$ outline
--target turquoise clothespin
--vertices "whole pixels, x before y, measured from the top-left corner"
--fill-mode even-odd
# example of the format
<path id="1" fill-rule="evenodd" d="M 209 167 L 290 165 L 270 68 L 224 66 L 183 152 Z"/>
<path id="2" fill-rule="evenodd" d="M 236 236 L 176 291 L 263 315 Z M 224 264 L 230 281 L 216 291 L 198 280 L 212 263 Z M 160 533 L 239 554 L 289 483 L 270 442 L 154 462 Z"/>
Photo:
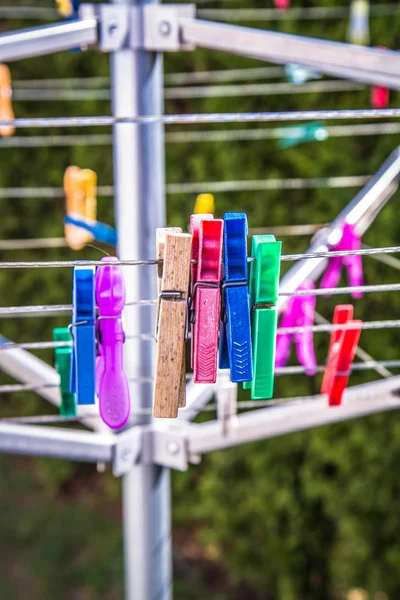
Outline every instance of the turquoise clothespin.
<path id="1" fill-rule="evenodd" d="M 313 141 L 323 141 L 327 139 L 329 135 L 324 125 L 319 122 L 314 122 L 306 124 L 284 128 L 280 128 L 279 131 L 282 132 L 282 136 L 277 142 L 279 147 L 283 149 L 288 148 L 303 143 Z"/>
<path id="2" fill-rule="evenodd" d="M 297 85 L 301 85 L 310 80 L 322 79 L 322 74 L 314 70 L 299 64 L 291 63 L 287 63 L 284 68 L 287 79 L 293 84 Z"/>
<path id="3" fill-rule="evenodd" d="M 61 398 L 60 413 L 62 416 L 71 417 L 76 416 L 76 397 L 74 393 L 70 393 L 70 376 L 72 357 L 72 343 L 71 346 L 61 347 L 55 347 L 55 365 L 60 378 L 60 388 Z M 57 328 L 53 330 L 53 340 L 56 342 L 72 342 L 72 337 L 68 328 Z"/>
<path id="4" fill-rule="evenodd" d="M 348 38 L 351 43 L 361 45 L 365 45 L 369 44 L 370 37 L 369 28 L 369 4 L 368 0 L 352 0 L 350 10 L 350 19 L 348 31 Z"/>
<path id="5" fill-rule="evenodd" d="M 249 284 L 252 321 L 253 376 L 253 381 L 243 383 L 244 389 L 251 389 L 251 399 L 267 399 L 273 396 L 275 354 L 277 325 L 277 315 L 276 304 L 278 297 L 281 248 L 281 242 L 275 240 L 274 235 L 254 235 L 252 239 L 252 256 L 255 260 L 251 263 Z"/>

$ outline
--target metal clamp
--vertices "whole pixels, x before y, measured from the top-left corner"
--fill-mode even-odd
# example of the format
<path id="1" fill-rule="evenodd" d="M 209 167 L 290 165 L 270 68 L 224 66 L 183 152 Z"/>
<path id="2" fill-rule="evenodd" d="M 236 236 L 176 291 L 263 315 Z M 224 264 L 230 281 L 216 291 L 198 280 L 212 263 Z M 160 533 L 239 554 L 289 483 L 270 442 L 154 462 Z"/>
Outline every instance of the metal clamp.
<path id="1" fill-rule="evenodd" d="M 79 11 L 80 18 L 96 18 L 99 24 L 99 32 L 100 48 L 106 52 L 112 52 L 123 48 L 140 49 L 151 51 L 169 51 L 192 50 L 195 46 L 183 42 L 180 35 L 179 18 L 195 18 L 195 5 L 189 4 L 154 5 L 134 6 L 101 4 L 97 5 L 87 4 L 82 4 Z"/>
<path id="2" fill-rule="evenodd" d="M 158 336 L 159 324 L 160 312 L 161 300 L 165 300 L 178 301 L 184 300 L 184 291 L 174 291 L 162 290 L 158 295 L 158 299 L 156 313 L 155 328 L 155 332 L 154 337 L 156 342 L 158 342 Z M 186 332 L 187 327 L 186 325 L 185 330 Z"/>
<path id="3" fill-rule="evenodd" d="M 247 280 L 236 280 L 238 281 L 223 282 L 221 286 L 221 319 L 223 323 L 226 323 L 226 314 L 225 310 L 226 300 L 226 288 L 232 288 L 245 286 L 249 285 Z"/>
<path id="4" fill-rule="evenodd" d="M 196 294 L 198 287 L 201 286 L 205 288 L 220 288 L 220 283 L 214 283 L 201 281 L 197 281 L 193 286 L 191 295 L 188 299 L 188 304 L 189 322 L 194 325 L 195 321 L 195 310 L 194 306 Z"/>

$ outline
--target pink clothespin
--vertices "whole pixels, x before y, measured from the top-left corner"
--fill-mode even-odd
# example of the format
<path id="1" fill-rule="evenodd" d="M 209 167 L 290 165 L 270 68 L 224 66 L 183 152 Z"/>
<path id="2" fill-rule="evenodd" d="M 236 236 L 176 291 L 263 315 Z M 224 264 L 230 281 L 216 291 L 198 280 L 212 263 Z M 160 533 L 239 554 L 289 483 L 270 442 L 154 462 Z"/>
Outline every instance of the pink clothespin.
<path id="1" fill-rule="evenodd" d="M 278 333 L 277 337 L 275 367 L 280 368 L 286 364 L 290 353 L 290 346 L 293 338 L 296 344 L 297 356 L 300 364 L 304 366 L 306 370 L 306 374 L 310 376 L 316 374 L 316 360 L 314 351 L 313 336 L 313 332 L 308 330 L 297 333 Z M 301 327 L 306 327 L 314 325 L 314 317 L 316 301 L 316 295 L 308 294 L 310 295 L 293 296 L 289 301 L 281 320 L 280 328 Z M 314 283 L 310 280 L 306 280 L 298 289 L 299 291 L 304 290 L 311 290 L 315 289 Z"/>
<path id="2" fill-rule="evenodd" d="M 351 255 L 330 258 L 328 267 L 319 287 L 324 288 L 333 288 L 338 285 L 340 278 L 342 265 L 346 266 L 348 273 L 348 277 L 350 286 L 363 286 L 363 280 L 362 260 L 360 255 Z M 331 251 L 344 251 L 359 250 L 361 247 L 361 240 L 359 235 L 355 231 L 355 226 L 345 223 L 342 231 L 342 235 L 338 243 L 330 248 Z M 352 292 L 353 298 L 359 298 L 363 296 L 362 292 Z"/>
<path id="3" fill-rule="evenodd" d="M 286 10 L 290 5 L 290 0 L 275 0 L 275 7 L 281 10 Z"/>
<path id="4" fill-rule="evenodd" d="M 377 109 L 388 108 L 390 99 L 390 92 L 389 88 L 381 86 L 373 86 L 371 90 L 371 107 Z M 387 49 L 382 46 L 378 46 L 378 48 Z"/>
<path id="5" fill-rule="evenodd" d="M 200 220 L 198 243 L 198 253 L 197 278 L 192 288 L 192 302 L 191 319 L 194 324 L 192 332 L 192 357 L 195 383 L 215 383 L 217 371 L 218 343 L 218 338 L 220 315 L 220 285 L 222 268 L 223 220 L 211 219 Z"/>
<path id="6" fill-rule="evenodd" d="M 194 287 L 197 281 L 198 264 L 199 254 L 199 238 L 200 224 L 203 219 L 209 220 L 213 219 L 213 215 L 206 213 L 199 213 L 190 215 L 190 224 L 189 231 L 192 236 L 191 262 L 190 285 L 191 309 L 195 314 L 195 307 Z M 191 347 L 191 368 L 194 369 L 194 343 L 192 342 Z M 194 334 L 194 326 L 192 323 L 191 330 L 192 340 L 193 340 Z"/>
<path id="7" fill-rule="evenodd" d="M 125 285 L 122 271 L 119 265 L 105 265 L 97 268 L 95 280 L 96 300 L 98 305 L 99 315 L 97 322 L 97 330 L 99 355 L 96 362 L 96 384 L 101 418 L 111 429 L 119 429 L 127 422 L 130 412 L 130 398 L 128 382 L 124 369 L 123 352 L 124 334 L 121 317 L 122 311 L 125 305 L 126 297 Z M 118 261 L 117 257 L 104 257 L 102 261 Z"/>

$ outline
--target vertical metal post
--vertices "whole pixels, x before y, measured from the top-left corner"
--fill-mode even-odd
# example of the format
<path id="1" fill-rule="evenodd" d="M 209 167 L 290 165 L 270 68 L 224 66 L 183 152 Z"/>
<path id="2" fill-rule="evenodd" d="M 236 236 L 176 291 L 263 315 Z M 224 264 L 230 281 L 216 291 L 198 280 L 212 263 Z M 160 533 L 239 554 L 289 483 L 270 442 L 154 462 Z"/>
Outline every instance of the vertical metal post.
<path id="1" fill-rule="evenodd" d="M 149 259 L 155 257 L 155 228 L 165 225 L 164 133 L 162 124 L 116 124 L 113 131 L 115 203 L 116 222 L 118 234 L 118 252 L 121 259 L 134 258 Z M 135 466 L 122 480 L 125 571 L 125 596 L 127 600 L 171 600 L 171 532 L 169 471 L 155 466 Z M 163 114 L 163 79 L 161 54 L 123 48 L 111 54 L 111 71 L 113 114 L 117 117 Z M 153 348 L 151 343 L 128 338 L 125 345 L 125 365 L 130 381 L 132 412 L 135 422 L 147 423 L 151 420 L 152 384 L 138 380 L 149 378 L 153 373 Z M 155 299 L 156 295 L 156 272 L 155 267 L 126 267 L 127 300 Z M 127 337 L 140 333 L 151 333 L 154 329 L 154 307 L 127 307 L 125 318 L 125 328 Z M 149 3 L 158 3 L 158 0 L 112 0 L 114 4 L 136 6 Z"/>

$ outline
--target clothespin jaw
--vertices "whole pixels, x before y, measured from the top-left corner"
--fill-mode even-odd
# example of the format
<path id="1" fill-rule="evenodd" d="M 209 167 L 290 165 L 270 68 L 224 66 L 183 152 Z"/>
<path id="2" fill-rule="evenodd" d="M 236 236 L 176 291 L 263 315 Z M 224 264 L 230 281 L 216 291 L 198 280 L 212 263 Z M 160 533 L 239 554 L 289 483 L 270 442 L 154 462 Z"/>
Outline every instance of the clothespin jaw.
<path id="1" fill-rule="evenodd" d="M 251 381 L 253 377 L 252 362 L 250 311 L 248 288 L 247 243 L 247 236 L 248 230 L 246 213 L 226 213 L 224 217 L 224 278 L 222 288 L 222 308 L 219 344 L 219 368 L 230 368 L 231 382 L 240 382 Z"/>
<path id="2" fill-rule="evenodd" d="M 156 327 L 157 333 L 157 355 L 156 360 L 153 416 L 163 418 L 176 418 L 181 397 L 182 375 L 184 356 L 183 352 L 187 325 L 187 304 L 189 281 L 192 235 L 180 233 L 166 233 L 164 241 L 164 252 L 161 291 L 160 292 Z"/>
<path id="3" fill-rule="evenodd" d="M 55 366 L 60 377 L 60 393 L 61 397 L 60 412 L 61 415 L 67 417 L 72 417 L 77 415 L 75 394 L 70 393 L 70 377 L 72 357 L 72 346 L 68 347 L 55 347 Z M 72 338 L 68 328 L 57 328 L 53 330 L 53 338 L 54 342 L 71 342 Z"/>
<path id="4" fill-rule="evenodd" d="M 99 266 L 96 272 L 95 283 L 96 297 L 99 313 L 97 328 L 100 350 L 100 360 L 96 360 L 96 377 L 99 402 L 100 415 L 103 421 L 112 429 L 120 429 L 127 421 L 130 414 L 130 398 L 128 381 L 125 373 L 123 355 L 124 333 L 122 323 L 122 312 L 124 308 L 126 299 L 125 283 L 121 267 L 118 264 Z M 118 262 L 117 257 L 105 257 L 101 260 Z"/>
<path id="5" fill-rule="evenodd" d="M 194 208 L 194 214 L 209 214 L 213 215 L 215 211 L 215 205 L 214 196 L 208 193 L 204 193 L 197 196 Z"/>
<path id="6" fill-rule="evenodd" d="M 278 141 L 278 146 L 281 148 L 288 148 L 302 143 L 314 141 L 325 141 L 328 137 L 328 132 L 322 123 L 318 122 L 314 122 L 308 124 L 298 125 L 291 127 L 281 128 L 283 135 Z"/>
<path id="7" fill-rule="evenodd" d="M 157 260 L 161 261 L 158 265 L 158 293 L 160 296 L 162 289 L 163 268 L 164 262 L 165 238 L 167 233 L 172 234 L 177 234 L 182 233 L 182 229 L 179 227 L 170 227 L 168 228 L 158 228 L 156 234 L 156 250 Z M 186 342 L 184 341 L 182 348 L 182 362 L 181 379 L 178 397 L 178 408 L 182 408 L 186 406 Z"/>
<path id="8" fill-rule="evenodd" d="M 359 287 L 363 285 L 363 280 L 362 259 L 360 255 L 351 255 L 330 258 L 328 267 L 321 281 L 320 287 L 327 289 L 336 287 L 340 280 L 342 264 L 347 268 L 349 283 L 352 287 Z M 360 236 L 356 233 L 355 226 L 348 223 L 344 223 L 342 233 L 339 241 L 329 249 L 333 251 L 352 251 L 361 249 L 361 241 Z M 362 292 L 355 291 L 351 294 L 355 299 L 363 296 Z"/>
<path id="9" fill-rule="evenodd" d="M 91 267 L 74 267 L 73 278 L 73 307 L 71 328 L 73 341 L 73 359 L 72 363 L 70 393 L 76 393 L 78 405 L 83 404 L 87 405 L 95 404 L 95 269 Z"/>
<path id="10" fill-rule="evenodd" d="M 199 252 L 198 259 L 197 280 L 192 292 L 192 298 L 194 302 L 194 309 L 193 313 L 194 325 L 192 338 L 194 383 L 215 383 L 217 375 L 218 343 L 218 337 L 220 314 L 220 287 L 222 267 L 223 221 L 214 219 L 205 219 L 200 221 L 199 236 Z"/>
<path id="11" fill-rule="evenodd" d="M 278 333 L 277 337 L 275 367 L 282 368 L 287 362 L 290 352 L 290 346 L 293 339 L 296 344 L 297 356 L 300 364 L 304 366 L 306 370 L 306 374 L 310 376 L 315 375 L 316 371 L 316 362 L 312 332 L 306 329 L 314 324 L 314 318 L 316 302 L 316 296 L 312 294 L 305 295 L 293 296 L 288 302 L 282 317 L 280 325 L 281 328 L 300 327 L 305 328 L 305 330 L 294 334 L 286 333 Z M 316 288 L 312 280 L 305 280 L 302 285 L 297 289 L 300 291 L 310 291 Z"/>
<path id="12" fill-rule="evenodd" d="M 10 70 L 5 64 L 0 64 L 0 121 L 12 121 L 15 117 L 12 106 L 12 84 Z M 4 137 L 10 137 L 15 131 L 15 127 L 12 125 L 0 125 L 0 135 Z"/>
<path id="13" fill-rule="evenodd" d="M 278 294 L 280 266 L 281 242 L 276 241 L 274 235 L 255 235 L 252 239 L 252 256 L 255 260 L 251 263 L 250 274 L 250 304 L 252 312 L 252 338 L 253 360 L 253 381 L 243 383 L 244 389 L 251 389 L 251 399 L 267 399 L 272 397 L 273 393 L 275 349 L 276 345 L 277 317 L 276 305 Z"/>
<path id="14" fill-rule="evenodd" d="M 352 0 L 350 10 L 350 19 L 348 33 L 348 39 L 352 44 L 363 45 L 368 45 L 370 36 L 369 31 L 369 0 Z"/>
<path id="15" fill-rule="evenodd" d="M 341 405 L 343 393 L 347 386 L 349 377 L 349 373 L 357 348 L 362 329 L 362 320 L 352 320 L 354 310 L 352 305 L 339 305 L 335 307 L 333 325 L 347 325 L 347 328 L 332 330 L 328 353 L 328 359 L 324 375 L 321 389 L 321 393 L 328 395 L 328 402 L 329 406 L 337 406 Z"/>

